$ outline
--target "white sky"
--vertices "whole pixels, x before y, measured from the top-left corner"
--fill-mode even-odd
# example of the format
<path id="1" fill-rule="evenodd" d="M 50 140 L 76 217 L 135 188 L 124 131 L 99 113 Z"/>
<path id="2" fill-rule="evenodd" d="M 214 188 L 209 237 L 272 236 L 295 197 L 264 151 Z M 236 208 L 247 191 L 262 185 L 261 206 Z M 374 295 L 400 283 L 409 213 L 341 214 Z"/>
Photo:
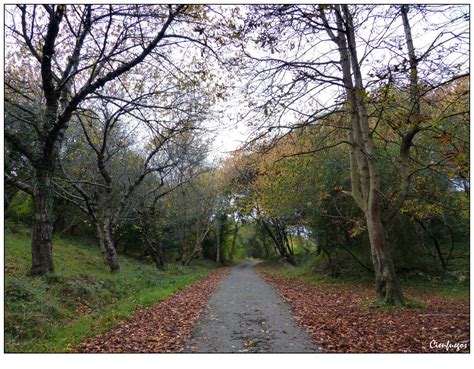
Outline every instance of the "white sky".
<path id="1" fill-rule="evenodd" d="M 244 124 L 240 122 L 233 123 L 230 119 L 226 118 L 221 123 L 215 125 L 211 123 L 207 127 L 214 132 L 210 134 L 212 142 L 213 154 L 217 157 L 225 157 L 230 152 L 237 149 L 245 143 L 250 133 L 250 129 Z"/>

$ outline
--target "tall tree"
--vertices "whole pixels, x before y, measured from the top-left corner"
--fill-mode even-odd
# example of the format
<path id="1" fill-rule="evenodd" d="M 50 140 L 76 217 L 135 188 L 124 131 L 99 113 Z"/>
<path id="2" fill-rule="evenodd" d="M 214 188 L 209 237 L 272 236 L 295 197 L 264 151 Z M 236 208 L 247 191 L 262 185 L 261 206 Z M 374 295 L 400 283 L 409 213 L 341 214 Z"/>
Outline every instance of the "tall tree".
<path id="1" fill-rule="evenodd" d="M 244 28 L 253 36 L 257 47 L 265 51 L 256 56 L 251 47 L 243 48 L 251 63 L 249 74 L 248 89 L 253 97 L 253 110 L 260 118 L 250 113 L 251 124 L 256 121 L 255 139 L 267 138 L 275 143 L 295 129 L 310 125 L 320 125 L 328 115 L 342 114 L 348 120 L 332 125 L 334 129 L 321 139 L 309 153 L 314 153 L 339 145 L 347 145 L 350 157 L 351 191 L 345 191 L 351 195 L 365 215 L 376 279 L 378 298 L 388 304 L 402 304 L 404 300 L 395 271 L 386 230 L 399 211 L 407 196 L 412 172 L 410 150 L 417 134 L 432 122 L 421 111 L 421 101 L 428 92 L 465 74 L 466 70 L 466 18 L 461 8 L 447 8 L 443 10 L 446 19 L 432 27 L 433 42 L 417 51 L 412 36 L 407 7 L 329 5 L 313 6 L 284 6 L 261 6 L 251 17 Z M 395 82 L 400 90 L 409 89 L 408 109 L 399 114 L 393 136 L 399 148 L 398 163 L 398 190 L 385 196 L 382 187 L 378 149 L 374 137 L 377 128 L 384 119 L 386 104 L 371 106 L 371 93 L 384 85 L 387 92 Z M 436 55 L 446 55 L 442 76 L 431 73 Z M 329 140 L 340 130 L 347 132 L 347 138 L 335 143 Z M 431 11 L 438 13 L 440 9 L 422 8 L 425 23 Z M 387 60 L 388 67 L 377 67 L 382 60 Z M 420 81 L 420 67 L 423 63 L 423 82 Z M 447 55 L 448 49 L 456 53 L 456 58 Z"/>

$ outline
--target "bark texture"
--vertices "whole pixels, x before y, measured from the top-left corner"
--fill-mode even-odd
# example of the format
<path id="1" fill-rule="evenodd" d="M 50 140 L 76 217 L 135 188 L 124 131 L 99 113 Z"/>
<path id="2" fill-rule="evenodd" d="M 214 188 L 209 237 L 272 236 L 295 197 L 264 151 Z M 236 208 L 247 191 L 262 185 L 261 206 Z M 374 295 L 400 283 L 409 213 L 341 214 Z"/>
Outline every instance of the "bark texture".
<path id="1" fill-rule="evenodd" d="M 52 211 L 54 198 L 52 188 L 52 174 L 47 168 L 43 170 L 36 170 L 34 174 L 33 199 L 34 212 L 33 216 L 32 233 L 32 266 L 30 272 L 31 275 L 40 275 L 45 273 L 54 271 L 54 267 L 52 255 L 52 246 L 53 218 Z"/>

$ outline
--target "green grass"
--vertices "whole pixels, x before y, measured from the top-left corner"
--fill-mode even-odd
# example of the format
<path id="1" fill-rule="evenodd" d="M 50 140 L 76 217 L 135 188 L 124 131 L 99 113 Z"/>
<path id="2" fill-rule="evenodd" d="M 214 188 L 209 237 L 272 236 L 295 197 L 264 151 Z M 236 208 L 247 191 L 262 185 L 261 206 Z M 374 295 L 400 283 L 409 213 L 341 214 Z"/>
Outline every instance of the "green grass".
<path id="1" fill-rule="evenodd" d="M 30 238 L 25 229 L 17 228 L 15 234 L 6 229 L 5 238 L 5 352 L 67 352 L 87 338 L 108 331 L 139 308 L 149 306 L 173 294 L 184 287 L 208 274 L 216 268 L 213 262 L 198 261 L 186 268 L 171 264 L 163 271 L 158 271 L 154 265 L 123 256 L 119 256 L 121 271 L 112 275 L 102 261 L 98 247 L 93 242 L 74 239 L 54 239 L 54 251 L 55 273 L 39 277 L 28 277 L 27 273 L 31 265 Z"/>
<path id="2" fill-rule="evenodd" d="M 356 274 L 348 276 L 344 278 L 337 278 L 324 273 L 314 272 L 314 267 L 316 262 L 313 257 L 303 261 L 299 261 L 297 266 L 293 266 L 281 259 L 266 261 L 261 264 L 261 268 L 265 270 L 265 272 L 276 277 L 287 278 L 294 278 L 302 280 L 308 283 L 318 284 L 341 285 L 351 284 L 370 283 L 372 280 L 371 276 L 363 274 Z"/>
<path id="3" fill-rule="evenodd" d="M 470 285 L 468 280 L 459 281 L 459 280 L 447 277 L 448 278 L 432 277 L 427 276 L 423 278 L 416 277 L 406 278 L 402 279 L 401 283 L 403 288 L 410 288 L 416 291 L 424 292 L 430 292 L 446 299 L 468 299 L 470 295 Z"/>

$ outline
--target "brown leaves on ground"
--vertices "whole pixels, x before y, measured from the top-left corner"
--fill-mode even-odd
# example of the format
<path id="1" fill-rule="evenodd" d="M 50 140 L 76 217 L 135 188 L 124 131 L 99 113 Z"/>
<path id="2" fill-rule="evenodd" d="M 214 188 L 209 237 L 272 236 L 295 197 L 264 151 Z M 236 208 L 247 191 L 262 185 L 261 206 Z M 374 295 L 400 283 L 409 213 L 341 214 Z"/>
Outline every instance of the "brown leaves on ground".
<path id="1" fill-rule="evenodd" d="M 447 352 L 446 347 L 432 347 L 435 341 L 439 344 L 463 343 L 464 351 L 469 350 L 469 301 L 465 299 L 450 300 L 431 295 L 427 292 L 406 291 L 409 298 L 426 303 L 426 308 L 413 309 L 403 308 L 386 309 L 365 307 L 363 304 L 374 299 L 374 291 L 368 286 L 347 287 L 306 283 L 300 280 L 271 276 L 263 271 L 261 276 L 279 291 L 280 295 L 290 304 L 296 319 L 312 336 L 314 340 L 328 352 Z M 457 352 L 456 348 L 451 347 L 448 352 Z"/>
<path id="2" fill-rule="evenodd" d="M 207 303 L 209 297 L 217 287 L 220 281 L 228 272 L 228 268 L 219 270 L 187 287 L 174 295 L 148 308 L 137 311 L 131 318 L 122 322 L 113 330 L 101 336 L 95 338 L 79 346 L 75 351 L 80 352 L 172 352 L 181 351 L 183 343 L 190 338 L 193 327 Z"/>

